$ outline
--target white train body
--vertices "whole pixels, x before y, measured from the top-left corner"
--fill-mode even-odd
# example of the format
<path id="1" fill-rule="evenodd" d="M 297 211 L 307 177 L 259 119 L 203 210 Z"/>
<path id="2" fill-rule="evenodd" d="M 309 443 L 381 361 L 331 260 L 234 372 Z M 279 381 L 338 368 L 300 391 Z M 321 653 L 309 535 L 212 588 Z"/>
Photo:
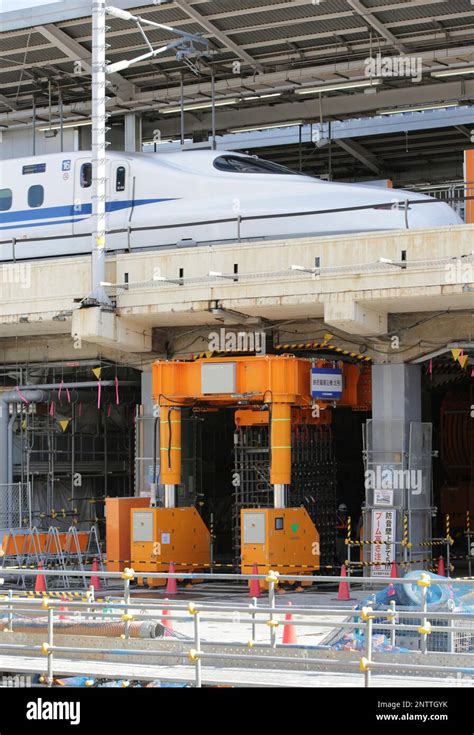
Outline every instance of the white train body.
<path id="1" fill-rule="evenodd" d="M 427 196 L 399 190 L 351 184 L 330 183 L 295 173 L 271 163 L 233 152 L 196 150 L 166 154 L 150 154 L 114 152 L 107 153 L 107 250 L 122 250 L 204 243 L 234 242 L 239 240 L 287 238 L 296 236 L 325 235 L 463 224 L 451 207 Z M 91 153 L 83 151 L 0 161 L 0 261 L 89 253 L 91 248 L 92 212 Z M 406 200 L 425 202 L 405 207 Z M 304 214 L 321 210 L 327 213 Z"/>

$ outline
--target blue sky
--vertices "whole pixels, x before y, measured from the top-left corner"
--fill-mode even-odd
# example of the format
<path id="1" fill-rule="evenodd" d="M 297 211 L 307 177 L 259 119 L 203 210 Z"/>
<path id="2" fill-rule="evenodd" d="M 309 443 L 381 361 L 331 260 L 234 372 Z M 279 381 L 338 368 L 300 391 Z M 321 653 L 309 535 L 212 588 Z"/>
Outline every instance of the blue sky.
<path id="1" fill-rule="evenodd" d="M 21 10 L 51 3 L 56 2 L 60 2 L 60 0 L 0 0 L 0 12 L 6 12 L 16 10 Z"/>

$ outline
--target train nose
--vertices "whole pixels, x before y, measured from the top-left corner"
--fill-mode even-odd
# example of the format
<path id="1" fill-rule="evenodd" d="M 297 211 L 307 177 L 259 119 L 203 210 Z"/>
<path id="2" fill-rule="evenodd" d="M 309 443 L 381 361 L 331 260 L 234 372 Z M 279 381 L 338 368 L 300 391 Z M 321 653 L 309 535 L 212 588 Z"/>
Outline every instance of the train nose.
<path id="1" fill-rule="evenodd" d="M 408 217 L 408 221 L 409 227 L 418 228 L 428 228 L 433 227 L 464 224 L 462 218 L 456 213 L 452 207 L 445 203 L 429 197 L 418 198 L 412 200 L 409 206 Z"/>

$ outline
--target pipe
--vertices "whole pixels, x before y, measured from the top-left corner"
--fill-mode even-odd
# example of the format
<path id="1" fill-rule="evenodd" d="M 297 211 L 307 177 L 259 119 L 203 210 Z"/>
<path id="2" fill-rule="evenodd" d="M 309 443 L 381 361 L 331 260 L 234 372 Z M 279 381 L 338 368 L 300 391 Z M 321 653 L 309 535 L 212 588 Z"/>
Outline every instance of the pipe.
<path id="1" fill-rule="evenodd" d="M 61 635 L 83 635 L 94 636 L 117 637 L 123 634 L 125 629 L 125 624 L 119 621 L 108 620 L 100 621 L 81 620 L 77 621 L 72 616 L 70 620 L 54 620 L 54 627 L 55 633 Z M 131 621 L 129 625 L 130 638 L 151 639 L 162 638 L 164 633 L 164 626 L 154 621 Z M 30 633 L 39 632 L 47 632 L 47 621 L 42 618 L 17 618 L 13 620 L 12 628 L 14 632 Z M 8 619 L 1 619 L 2 629 L 8 624 Z"/>
<path id="2" fill-rule="evenodd" d="M 58 383 L 35 385 L 18 386 L 23 393 L 26 390 L 32 390 L 39 388 L 46 390 L 52 390 L 61 388 L 75 388 L 79 389 L 84 388 L 96 388 L 98 384 L 97 380 L 93 381 L 64 383 Z M 135 381 L 120 381 L 121 386 L 132 386 L 139 387 L 139 382 Z M 106 380 L 104 381 L 100 381 L 102 387 L 108 387 L 116 385 L 114 380 Z M 18 394 L 15 392 L 15 397 L 11 400 L 18 402 Z M 0 401 L 3 394 L 0 391 Z"/>
<path id="3" fill-rule="evenodd" d="M 275 484 L 273 488 L 274 490 L 274 509 L 282 508 L 286 508 L 285 488 L 285 484 Z"/>
<path id="4" fill-rule="evenodd" d="M 165 484 L 165 496 L 164 501 L 165 508 L 176 508 L 176 484 Z"/>

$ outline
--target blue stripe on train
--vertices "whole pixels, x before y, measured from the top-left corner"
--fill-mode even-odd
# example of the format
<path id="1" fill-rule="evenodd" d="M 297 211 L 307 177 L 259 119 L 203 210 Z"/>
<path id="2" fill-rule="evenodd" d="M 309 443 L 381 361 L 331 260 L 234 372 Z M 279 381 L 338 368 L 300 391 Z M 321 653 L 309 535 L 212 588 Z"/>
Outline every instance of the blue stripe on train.
<path id="1" fill-rule="evenodd" d="M 91 203 L 84 203 L 79 205 L 72 204 L 68 205 L 15 211 L 3 212 L 0 213 L 0 223 L 14 222 L 19 223 L 25 221 L 59 217 L 73 217 L 86 214 L 87 215 L 92 213 L 92 207 Z M 151 199 L 129 200 L 106 202 L 106 211 L 111 212 L 147 204 L 167 202 L 176 200 L 176 198 L 163 198 L 159 199 Z"/>
<path id="2" fill-rule="evenodd" d="M 83 217 L 79 219 L 68 219 L 58 220 L 43 222 L 38 223 L 38 222 L 23 224 L 13 224 L 4 226 L 0 226 L 0 230 L 23 229 L 27 228 L 48 226 L 50 227 L 54 225 L 70 223 L 83 221 L 88 218 Z"/>

